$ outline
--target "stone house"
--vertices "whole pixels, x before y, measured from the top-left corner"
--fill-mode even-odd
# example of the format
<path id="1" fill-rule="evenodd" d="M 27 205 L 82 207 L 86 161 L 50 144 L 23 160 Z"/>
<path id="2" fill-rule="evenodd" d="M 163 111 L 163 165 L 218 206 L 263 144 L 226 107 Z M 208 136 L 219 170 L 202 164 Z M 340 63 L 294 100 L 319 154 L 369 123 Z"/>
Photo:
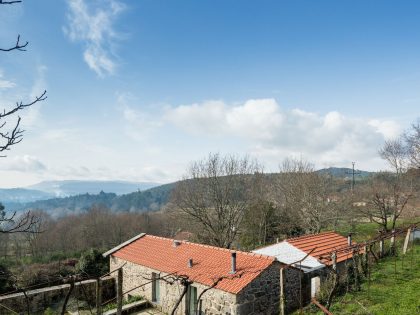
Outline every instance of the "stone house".
<path id="1" fill-rule="evenodd" d="M 302 289 L 302 301 L 303 305 L 309 304 L 312 297 L 314 297 L 319 290 L 322 283 L 329 273 L 328 268 L 332 266 L 331 253 L 337 250 L 336 259 L 338 276 L 345 276 L 347 269 L 347 264 L 351 263 L 353 257 L 351 249 L 352 242 L 350 234 L 347 238 L 335 232 L 325 232 L 323 233 L 304 235 L 299 237 L 287 239 L 281 242 L 254 250 L 254 253 L 275 257 L 278 262 L 295 267 L 301 274 L 298 281 L 302 283 L 296 289 L 296 282 L 286 282 L 286 305 L 289 310 L 297 308 L 300 303 L 300 286 Z"/>
<path id="2" fill-rule="evenodd" d="M 163 312 L 170 313 L 180 299 L 176 314 L 246 315 L 259 314 L 279 314 L 279 273 L 281 264 L 273 257 L 260 254 L 236 251 L 184 241 L 141 234 L 103 254 L 110 258 L 110 270 L 114 270 L 122 266 L 123 274 L 123 292 L 130 292 L 124 295 L 139 295 L 143 296 Z M 299 270 L 291 269 L 286 275 L 286 280 L 292 283 L 297 283 Z"/>

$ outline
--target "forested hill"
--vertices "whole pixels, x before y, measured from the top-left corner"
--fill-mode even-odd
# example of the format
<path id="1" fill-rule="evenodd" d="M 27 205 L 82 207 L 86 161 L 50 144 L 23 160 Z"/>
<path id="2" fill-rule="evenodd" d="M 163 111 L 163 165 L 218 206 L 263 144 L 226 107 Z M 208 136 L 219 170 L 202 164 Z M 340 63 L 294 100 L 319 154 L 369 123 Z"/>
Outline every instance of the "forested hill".
<path id="1" fill-rule="evenodd" d="M 86 193 L 73 196 L 34 201 L 25 203 L 21 202 L 12 202 L 15 200 L 8 200 L 2 201 L 9 211 L 35 210 L 36 209 L 43 210 L 55 217 L 84 212 L 95 205 L 101 205 L 111 209 L 114 212 L 130 211 L 133 212 L 154 211 L 158 210 L 168 202 L 170 197 L 171 192 L 176 183 L 170 183 L 145 190 L 121 195 L 114 193 L 107 193 L 102 191 L 98 194 Z M 345 179 L 351 177 L 351 169 L 347 168 L 329 168 L 318 170 L 317 172 L 330 175 L 338 179 Z M 363 171 L 356 171 L 356 179 L 363 179 L 373 173 Z M 274 173 L 269 176 L 278 176 L 278 173 Z"/>
<path id="2" fill-rule="evenodd" d="M 324 168 L 316 171 L 319 172 L 317 173 L 330 175 L 336 178 L 348 178 L 352 177 L 352 169 L 350 168 L 346 168 L 331 167 L 327 168 Z M 365 178 L 373 174 L 375 173 L 373 172 L 366 171 L 360 170 L 355 170 L 355 178 Z"/>
<path id="3" fill-rule="evenodd" d="M 162 206 L 168 202 L 170 195 L 175 183 L 172 183 L 156 187 L 143 191 L 139 191 L 122 195 L 118 195 L 114 193 L 109 193 L 101 192 L 98 194 L 91 194 L 87 193 L 63 198 L 55 198 L 26 203 L 6 203 L 7 209 L 15 211 L 24 210 L 42 210 L 47 212 L 54 217 L 58 217 L 68 215 L 74 213 L 79 213 L 84 212 L 95 205 L 101 205 L 110 208 L 113 212 L 126 211 L 136 211 L 138 212 L 159 210 Z"/>

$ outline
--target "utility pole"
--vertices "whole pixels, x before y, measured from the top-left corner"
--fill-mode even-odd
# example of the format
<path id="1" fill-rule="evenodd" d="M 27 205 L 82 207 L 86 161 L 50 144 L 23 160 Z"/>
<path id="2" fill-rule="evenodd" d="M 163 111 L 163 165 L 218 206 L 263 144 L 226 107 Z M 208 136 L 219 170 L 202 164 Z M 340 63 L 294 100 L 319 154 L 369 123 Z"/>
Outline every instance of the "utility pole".
<path id="1" fill-rule="evenodd" d="M 351 186 L 351 190 L 352 192 L 354 191 L 355 183 L 355 175 L 361 174 L 361 172 L 360 171 L 356 171 L 355 168 L 355 162 L 352 162 L 352 169 L 351 173 L 347 172 L 347 174 L 351 174 L 352 176 Z"/>

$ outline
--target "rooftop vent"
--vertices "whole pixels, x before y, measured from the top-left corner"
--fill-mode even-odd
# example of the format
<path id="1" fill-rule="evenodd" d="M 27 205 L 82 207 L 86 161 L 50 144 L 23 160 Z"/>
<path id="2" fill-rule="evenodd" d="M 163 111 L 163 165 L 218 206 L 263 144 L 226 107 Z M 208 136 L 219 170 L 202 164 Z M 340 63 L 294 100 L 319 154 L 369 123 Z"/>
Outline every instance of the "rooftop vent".
<path id="1" fill-rule="evenodd" d="M 173 247 L 179 247 L 177 246 L 181 245 L 181 241 L 177 240 L 173 240 Z"/>

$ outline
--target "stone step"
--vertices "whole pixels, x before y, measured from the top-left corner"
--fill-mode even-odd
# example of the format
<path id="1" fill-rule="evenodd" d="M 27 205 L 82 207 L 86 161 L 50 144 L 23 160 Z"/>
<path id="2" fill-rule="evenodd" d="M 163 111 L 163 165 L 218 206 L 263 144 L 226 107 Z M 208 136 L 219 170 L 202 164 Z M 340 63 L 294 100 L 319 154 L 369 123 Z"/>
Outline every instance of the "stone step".
<path id="1" fill-rule="evenodd" d="M 150 305 L 148 301 L 147 300 L 143 300 L 141 301 L 137 301 L 129 304 L 123 305 L 122 310 L 122 314 L 129 315 L 134 314 L 134 312 L 137 312 L 145 309 L 150 307 Z M 102 314 L 105 315 L 113 315 L 117 314 L 117 309 L 112 309 Z"/>
<path id="2" fill-rule="evenodd" d="M 150 308 L 137 312 L 132 313 L 129 315 L 163 315 L 165 314 L 161 312 L 155 308 Z"/>

